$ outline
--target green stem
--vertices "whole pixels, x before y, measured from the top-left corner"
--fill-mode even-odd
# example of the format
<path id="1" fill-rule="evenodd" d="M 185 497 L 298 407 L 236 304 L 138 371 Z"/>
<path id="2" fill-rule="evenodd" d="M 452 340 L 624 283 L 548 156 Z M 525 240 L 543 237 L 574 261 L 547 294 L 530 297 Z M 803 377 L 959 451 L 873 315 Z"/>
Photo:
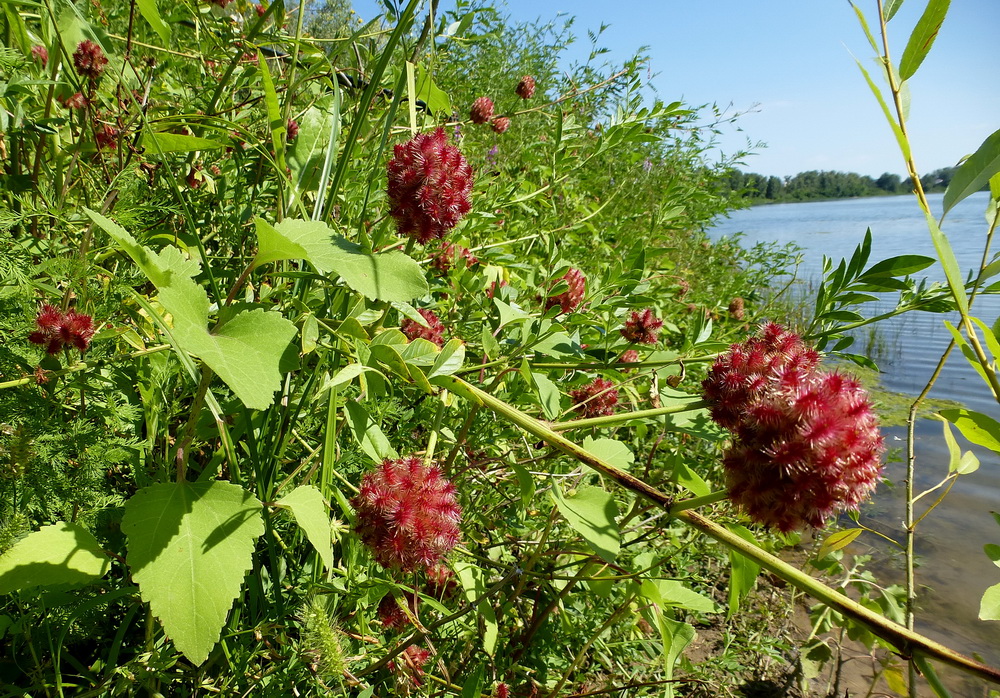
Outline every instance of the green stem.
<path id="1" fill-rule="evenodd" d="M 161 352 L 170 348 L 170 344 L 163 344 L 126 354 L 107 358 L 79 362 L 71 366 L 55 371 L 47 372 L 46 376 L 59 377 L 91 368 L 98 368 L 110 364 L 114 361 L 139 357 Z M 34 375 L 29 377 L 8 381 L 0 383 L 0 389 L 11 388 L 38 382 Z"/>
<path id="2" fill-rule="evenodd" d="M 668 512 L 736 552 L 744 556 L 833 609 L 865 626 L 874 634 L 895 646 L 900 655 L 906 658 L 919 654 L 933 658 L 991 682 L 1000 684 L 1000 670 L 977 661 L 871 611 L 850 598 L 694 511 L 675 511 L 670 496 L 618 469 L 563 437 L 538 420 L 466 382 L 453 376 L 435 376 L 432 382 L 485 407 L 510 421 L 525 431 L 619 483 L 623 487 L 643 496 L 662 507 Z"/>
<path id="3" fill-rule="evenodd" d="M 598 428 L 620 424 L 634 420 L 687 412 L 705 408 L 709 406 L 707 402 L 701 399 L 695 399 L 690 402 L 658 408 L 623 413 L 599 417 L 584 419 L 571 420 L 550 424 L 551 431 L 557 432 L 588 428 Z"/>

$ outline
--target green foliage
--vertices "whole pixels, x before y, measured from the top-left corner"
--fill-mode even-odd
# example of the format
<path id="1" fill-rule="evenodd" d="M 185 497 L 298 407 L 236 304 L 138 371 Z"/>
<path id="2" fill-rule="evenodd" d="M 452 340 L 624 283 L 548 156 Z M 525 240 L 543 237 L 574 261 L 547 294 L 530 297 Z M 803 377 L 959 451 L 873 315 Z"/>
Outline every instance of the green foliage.
<path id="1" fill-rule="evenodd" d="M 13 591 L 38 586 L 82 585 L 104 576 L 108 570 L 110 562 L 91 533 L 79 525 L 63 522 L 43 527 L 24 538 L 0 555 L 0 594 L 8 594 Z"/>

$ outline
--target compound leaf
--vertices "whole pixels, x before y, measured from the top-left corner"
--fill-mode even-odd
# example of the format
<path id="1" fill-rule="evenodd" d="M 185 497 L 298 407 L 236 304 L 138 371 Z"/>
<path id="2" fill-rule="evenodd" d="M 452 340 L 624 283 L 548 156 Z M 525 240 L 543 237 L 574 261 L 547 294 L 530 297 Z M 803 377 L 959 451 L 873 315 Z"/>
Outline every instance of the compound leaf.
<path id="1" fill-rule="evenodd" d="M 230 609 L 239 593 L 245 574 L 250 569 L 255 540 L 264 533 L 260 502 L 243 488 L 227 482 L 214 481 L 199 483 L 164 483 L 140 489 L 126 504 L 121 528 L 128 540 L 127 560 L 140 593 L 180 652 L 196 665 L 203 663 L 218 640 Z"/>

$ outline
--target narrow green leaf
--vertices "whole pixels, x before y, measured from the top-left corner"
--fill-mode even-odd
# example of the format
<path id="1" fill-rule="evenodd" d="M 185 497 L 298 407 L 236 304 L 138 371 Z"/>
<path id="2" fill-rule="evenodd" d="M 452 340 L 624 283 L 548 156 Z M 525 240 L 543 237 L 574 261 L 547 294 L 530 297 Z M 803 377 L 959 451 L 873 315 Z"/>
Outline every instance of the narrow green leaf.
<path id="1" fill-rule="evenodd" d="M 689 624 L 668 618 L 662 611 L 657 608 L 656 613 L 663 649 L 663 656 L 664 678 L 667 682 L 666 698 L 673 698 L 674 694 L 672 681 L 674 665 L 683 651 L 695 638 L 697 634 L 694 628 Z"/>
<path id="2" fill-rule="evenodd" d="M 560 413 L 560 393 L 557 385 L 545 375 L 539 372 L 531 372 L 531 378 L 538 395 L 539 400 L 547 419 L 556 419 Z"/>
<path id="3" fill-rule="evenodd" d="M 333 568 L 332 534 L 329 510 L 325 500 L 319 489 L 308 484 L 298 487 L 274 504 L 289 510 L 309 541 L 316 550 L 327 569 Z"/>
<path id="4" fill-rule="evenodd" d="M 287 127 L 280 106 L 272 77 L 266 59 L 258 48 L 257 54 L 258 58 L 257 66 L 260 76 L 265 98 L 265 104 L 269 122 L 272 145 L 276 158 L 279 176 L 283 179 L 286 171 L 285 156 L 285 138 Z"/>
<path id="5" fill-rule="evenodd" d="M 816 555 L 817 559 L 822 559 L 832 552 L 844 548 L 856 539 L 864 530 L 860 528 L 853 528 L 834 532 L 825 539 L 821 545 Z"/>
<path id="6" fill-rule="evenodd" d="M 454 569 L 461 583 L 467 600 L 471 603 L 482 597 L 487 590 L 486 576 L 481 568 L 470 562 L 459 562 L 454 565 Z M 499 628 L 495 611 L 489 599 L 482 599 L 477 605 L 477 611 L 485 626 L 485 631 L 482 638 L 483 648 L 491 657 L 494 653 L 499 635 Z"/>
<path id="7" fill-rule="evenodd" d="M 399 457 L 380 428 L 361 404 L 355 401 L 348 401 L 345 406 L 349 417 L 348 424 L 357 442 L 364 452 L 375 462 L 380 462 L 388 458 L 394 459 Z"/>
<path id="8" fill-rule="evenodd" d="M 478 663 L 463 684 L 461 698 L 480 698 L 485 678 L 485 664 Z"/>
<path id="9" fill-rule="evenodd" d="M 156 33 L 164 44 L 169 43 L 170 35 L 169 27 L 163 21 L 160 15 L 157 7 L 156 0 L 137 0 L 137 5 L 142 16 Z"/>
<path id="10" fill-rule="evenodd" d="M 867 21 L 861 10 L 852 1 L 850 4 L 853 9 L 864 32 L 874 53 L 879 54 L 880 50 L 870 29 Z"/>
<path id="11" fill-rule="evenodd" d="M 1000 423 L 984 414 L 962 408 L 941 410 L 939 414 L 957 427 L 966 439 L 973 443 L 990 449 L 1000 454 Z"/>
<path id="12" fill-rule="evenodd" d="M 757 563 L 734 550 L 730 550 L 729 554 L 731 570 L 729 590 L 727 618 L 733 617 L 738 611 L 742 601 L 754 587 L 761 568 Z M 730 524 L 727 528 L 752 544 L 759 545 L 753 535 L 746 527 L 736 524 Z"/>
<path id="13" fill-rule="evenodd" d="M 962 163 L 954 174 L 945 192 L 943 199 L 943 213 L 947 214 L 955 205 L 970 195 L 984 188 L 996 174 L 1000 172 L 1000 130 L 997 130 L 987 138 L 974 153 Z"/>
<path id="14" fill-rule="evenodd" d="M 661 606 L 673 606 L 701 613 L 718 613 L 721 609 L 715 601 L 691 589 L 678 580 L 654 579 L 648 579 L 643 581 L 640 593 Z"/>
<path id="15" fill-rule="evenodd" d="M 929 212 L 925 212 L 925 216 L 938 257 L 946 276 L 947 281 L 953 297 L 962 315 L 968 315 L 968 300 L 961 271 L 949 240 L 939 227 L 936 221 Z"/>
<path id="16" fill-rule="evenodd" d="M 142 142 L 142 147 L 146 148 L 151 154 L 201 151 L 217 149 L 225 146 L 222 142 L 201 137 L 147 130 L 143 133 Z"/>
<path id="17" fill-rule="evenodd" d="M 552 497 L 559 510 L 573 529 L 580 533 L 597 555 L 607 562 L 613 562 L 617 556 L 620 549 L 620 532 L 616 519 L 618 512 L 616 503 L 612 494 L 599 487 L 591 486 L 582 486 L 570 495 L 564 495 L 557 482 L 552 481 Z"/>
<path id="18" fill-rule="evenodd" d="M 858 280 L 862 280 L 870 276 L 904 276 L 914 274 L 931 266 L 936 262 L 935 258 L 921 255 L 902 255 L 883 260 L 875 264 L 864 272 Z"/>
<path id="19" fill-rule="evenodd" d="M 535 491 L 535 485 L 534 478 L 530 472 L 516 461 L 512 461 L 510 464 L 516 475 L 521 493 L 522 508 L 527 509 L 530 507 Z"/>
<path id="20" fill-rule="evenodd" d="M 904 81 L 909 79 L 918 69 L 930 50 L 935 40 L 949 8 L 950 0 L 929 0 L 924 12 L 911 35 L 905 48 L 900 62 L 899 71 L 900 79 Z"/>
<path id="21" fill-rule="evenodd" d="M 860 61 L 856 61 L 870 89 L 876 98 L 890 127 L 892 130 L 904 159 L 909 159 L 911 155 L 911 151 L 909 143 L 895 119 L 880 90 Z"/>
<path id="22" fill-rule="evenodd" d="M 886 22 L 890 21 L 903 4 L 904 0 L 886 0 L 883 6 L 883 11 Z"/>
<path id="23" fill-rule="evenodd" d="M 126 504 L 121 528 L 128 540 L 127 561 L 142 598 L 162 624 L 167 635 L 179 650 L 196 666 L 203 663 L 218 640 L 230 609 L 241 589 L 244 577 L 250 566 L 255 542 L 264 532 L 260 502 L 243 488 L 227 482 L 215 481 L 202 483 L 164 483 L 141 489 Z"/>
<path id="24" fill-rule="evenodd" d="M 105 575 L 110 567 L 110 561 L 93 535 L 79 524 L 67 522 L 59 522 L 41 528 L 17 542 L 0 557 L 0 594 L 8 594 L 14 591 L 38 586 L 65 585 L 77 586 L 89 583 Z"/>

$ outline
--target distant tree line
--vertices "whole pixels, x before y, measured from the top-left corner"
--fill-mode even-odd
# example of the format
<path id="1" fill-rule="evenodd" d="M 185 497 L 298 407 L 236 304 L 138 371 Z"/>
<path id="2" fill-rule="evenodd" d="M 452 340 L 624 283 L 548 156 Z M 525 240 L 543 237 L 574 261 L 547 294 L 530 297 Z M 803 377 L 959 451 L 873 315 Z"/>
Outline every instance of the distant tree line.
<path id="1" fill-rule="evenodd" d="M 787 177 L 768 176 L 756 173 L 746 173 L 732 168 L 722 182 L 731 194 L 754 200 L 779 202 L 876 196 L 909 193 L 913 187 L 911 178 L 902 179 L 898 174 L 885 173 L 876 178 L 849 172 L 811 170 Z M 920 177 L 925 192 L 944 192 L 950 182 L 956 168 L 949 167 L 936 170 Z"/>

